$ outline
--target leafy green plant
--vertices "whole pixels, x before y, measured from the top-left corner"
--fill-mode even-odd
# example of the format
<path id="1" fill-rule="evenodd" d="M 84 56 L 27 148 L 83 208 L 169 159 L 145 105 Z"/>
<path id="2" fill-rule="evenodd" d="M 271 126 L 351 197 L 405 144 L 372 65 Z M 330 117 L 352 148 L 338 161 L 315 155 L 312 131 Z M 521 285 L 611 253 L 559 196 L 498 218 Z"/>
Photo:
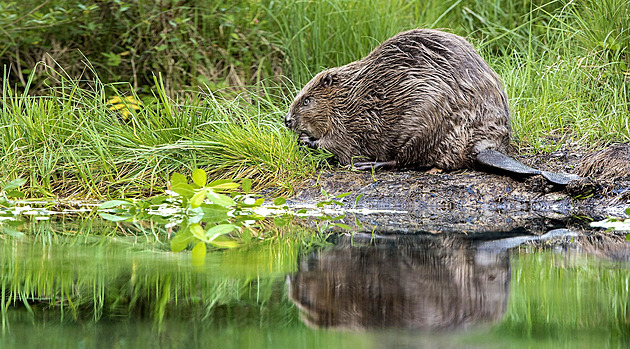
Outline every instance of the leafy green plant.
<path id="1" fill-rule="evenodd" d="M 280 86 L 265 86 L 260 95 L 254 91 L 228 99 L 209 93 L 197 93 L 172 99 L 165 92 L 167 82 L 158 74 L 152 96 L 140 96 L 130 91 L 129 84 L 103 84 L 100 80 L 91 81 L 86 88 L 83 81 L 59 78 L 64 87 L 49 90 L 49 96 L 30 96 L 30 91 L 17 93 L 3 80 L 0 102 L 0 166 L 0 178 L 12 178 L 28 172 L 31 179 L 30 195 L 41 196 L 111 198 L 155 195 L 155 188 L 164 188 L 169 174 L 181 170 L 183 166 L 208 168 L 210 178 L 251 178 L 259 189 L 273 185 L 288 193 L 294 184 L 315 171 L 316 167 L 329 155 L 306 151 L 296 143 L 295 137 L 281 122 L 286 105 L 275 102 L 285 96 Z"/>
<path id="2" fill-rule="evenodd" d="M 286 204 L 286 199 L 279 197 L 274 200 L 272 205 L 263 205 L 266 199 L 251 192 L 252 182 L 248 179 L 238 180 L 222 179 L 208 182 L 207 173 L 200 168 L 192 171 L 190 180 L 182 174 L 173 173 L 170 180 L 170 187 L 166 194 L 144 199 L 131 200 L 121 199 L 106 201 L 99 206 L 99 213 L 102 218 L 113 221 L 153 220 L 170 228 L 175 234 L 170 241 L 171 251 L 178 252 L 192 245 L 193 263 L 202 263 L 208 247 L 215 248 L 234 248 L 250 242 L 254 239 L 263 238 L 265 227 L 261 225 L 263 220 L 273 217 L 273 224 L 277 227 L 283 227 L 289 224 L 295 215 L 313 215 L 318 222 L 318 229 L 321 233 L 331 227 L 338 227 L 350 231 L 350 226 L 340 222 L 345 218 L 345 214 L 331 214 L 323 210 L 326 206 L 341 206 L 343 198 L 352 193 L 347 193 L 331 196 L 322 190 L 326 198 L 315 206 L 322 211 L 313 212 L 303 209 L 294 212 Z"/>
<path id="3" fill-rule="evenodd" d="M 26 180 L 22 178 L 17 178 L 3 185 L 0 190 L 0 233 L 16 237 L 21 237 L 25 235 L 16 229 L 25 222 L 17 218 L 15 213 L 11 209 L 15 206 L 15 202 L 12 199 L 24 197 L 24 193 L 18 190 L 17 189 L 26 183 Z"/>
<path id="4" fill-rule="evenodd" d="M 195 244 L 193 255 L 202 259 L 207 245 L 219 248 L 235 248 L 243 241 L 249 241 L 254 234 L 256 223 L 265 217 L 255 212 L 255 208 L 260 208 L 265 200 L 251 193 L 251 180 L 243 179 L 239 183 L 225 179 L 207 182 L 207 173 L 201 169 L 195 169 L 192 173 L 192 182 L 179 173 L 173 173 L 170 180 L 170 189 L 166 192 L 170 195 L 163 195 L 144 200 L 112 200 L 104 202 L 99 206 L 101 218 L 113 221 L 121 221 L 151 219 L 167 224 L 171 227 L 179 227 L 171 241 L 171 249 L 176 252 L 182 251 L 190 244 Z"/>
<path id="5" fill-rule="evenodd" d="M 349 225 L 339 222 L 346 218 L 346 214 L 330 214 L 323 210 L 321 214 L 314 217 L 319 221 L 318 227 L 319 231 L 324 231 L 332 227 L 337 227 L 345 230 L 349 230 L 353 229 Z M 341 207 L 345 204 L 341 201 L 346 197 L 351 194 L 351 192 L 347 192 L 333 196 L 328 193 L 321 187 L 321 192 L 325 199 L 317 203 L 315 207 L 322 209 L 328 206 L 337 207 Z M 355 207 L 360 197 L 360 196 L 358 196 L 355 202 Z"/>

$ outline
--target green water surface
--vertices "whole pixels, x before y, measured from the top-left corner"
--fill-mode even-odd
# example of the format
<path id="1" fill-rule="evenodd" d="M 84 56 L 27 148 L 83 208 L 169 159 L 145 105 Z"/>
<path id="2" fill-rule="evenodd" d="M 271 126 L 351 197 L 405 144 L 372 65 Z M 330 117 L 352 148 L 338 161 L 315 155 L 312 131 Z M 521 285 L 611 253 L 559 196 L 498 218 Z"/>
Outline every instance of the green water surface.
<path id="1" fill-rule="evenodd" d="M 290 236 L 252 244 L 235 250 L 209 252 L 203 265 L 193 265 L 190 252 L 172 253 L 165 242 L 156 242 L 151 236 L 82 234 L 75 231 L 59 231 L 43 223 L 35 233 L 19 238 L 0 236 L 0 261 L 2 296 L 2 325 L 1 348 L 130 348 L 154 347 L 175 348 L 338 348 L 524 347 L 628 347 L 630 343 L 630 270 L 627 263 L 602 255 L 541 250 L 500 252 L 482 259 L 469 244 L 407 242 L 380 244 L 336 243 L 316 248 Z"/>

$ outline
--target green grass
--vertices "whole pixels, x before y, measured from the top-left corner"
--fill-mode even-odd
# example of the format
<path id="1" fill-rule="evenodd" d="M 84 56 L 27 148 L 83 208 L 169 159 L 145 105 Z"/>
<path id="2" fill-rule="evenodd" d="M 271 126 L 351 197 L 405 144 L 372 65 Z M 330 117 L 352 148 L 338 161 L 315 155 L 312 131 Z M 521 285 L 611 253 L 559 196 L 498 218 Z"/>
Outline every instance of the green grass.
<path id="1" fill-rule="evenodd" d="M 282 117 L 297 90 L 321 69 L 344 64 L 363 57 L 382 41 L 401 31 L 417 27 L 443 28 L 468 37 L 503 80 L 510 99 L 515 143 L 539 151 L 551 151 L 571 141 L 592 149 L 614 142 L 630 142 L 630 2 L 619 0 L 576 1 L 560 0 L 482 1 L 478 0 L 416 1 L 337 0 L 297 1 L 244 0 L 188 4 L 177 2 L 88 3 L 71 0 L 55 0 L 44 3 L 28 0 L 1 8 L 0 64 L 5 64 L 0 105 L 0 178 L 5 182 L 17 176 L 29 176 L 33 194 L 98 198 L 126 195 L 146 195 L 163 186 L 172 171 L 186 172 L 195 167 L 205 168 L 214 177 L 253 177 L 258 189 L 274 186 L 286 191 L 317 170 L 326 156 L 297 148 L 294 137 L 282 126 Z M 108 109 L 107 99 L 119 95 L 143 100 L 143 107 L 127 117 Z"/>
<path id="2" fill-rule="evenodd" d="M 48 311 L 55 311 L 57 321 L 68 322 L 110 320 L 125 318 L 151 319 L 158 325 L 164 318 L 193 320 L 236 321 L 243 320 L 237 313 L 247 314 L 247 324 L 254 325 L 267 320 L 278 322 L 290 315 L 297 324 L 297 312 L 287 299 L 283 288 L 286 275 L 296 270 L 298 254 L 325 242 L 323 237 L 314 237 L 312 232 L 301 229 L 269 229 L 269 238 L 249 244 L 242 248 L 209 254 L 202 265 L 193 265 L 190 253 L 171 253 L 167 243 L 156 241 L 152 227 L 129 223 L 115 225 L 90 217 L 75 217 L 68 222 L 58 222 L 64 217 L 54 217 L 51 221 L 34 221 L 28 224 L 29 238 L 0 241 L 0 276 L 2 333 L 10 329 L 9 317 L 23 311 L 29 319 L 38 319 Z M 157 233 L 162 236 L 166 234 L 161 226 Z M 233 318 L 223 312 L 232 312 Z"/>
<path id="3" fill-rule="evenodd" d="M 308 155 L 296 144 L 295 136 L 282 126 L 285 105 L 274 102 L 276 89 L 267 88 L 258 94 L 246 93 L 227 99 L 211 94 L 199 94 L 179 101 L 170 99 L 159 86 L 155 91 L 155 96 L 146 97 L 142 109 L 125 117 L 118 111 L 111 111 L 105 95 L 115 95 L 122 86 L 101 84 L 97 81 L 90 87 L 79 87 L 83 82 L 67 80 L 66 85 L 52 91 L 49 96 L 30 97 L 15 94 L 5 86 L 2 99 L 0 141 L 2 152 L 0 170 L 4 178 L 29 177 L 31 186 L 39 189 L 41 194 L 98 198 L 111 196 L 147 194 L 165 188 L 165 181 L 173 171 L 188 173 L 194 168 L 206 168 L 213 177 L 236 178 L 247 177 L 253 179 L 259 188 L 272 185 L 287 190 L 298 180 L 312 173 L 325 155 Z"/>

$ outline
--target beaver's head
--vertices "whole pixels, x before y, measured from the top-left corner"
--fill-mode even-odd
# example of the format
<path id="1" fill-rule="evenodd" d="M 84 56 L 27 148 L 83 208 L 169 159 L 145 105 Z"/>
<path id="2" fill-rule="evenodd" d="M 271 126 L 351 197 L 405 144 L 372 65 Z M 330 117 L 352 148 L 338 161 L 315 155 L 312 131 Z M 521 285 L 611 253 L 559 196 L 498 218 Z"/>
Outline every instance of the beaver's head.
<path id="1" fill-rule="evenodd" d="M 337 86 L 338 75 L 335 68 L 324 71 L 318 74 L 310 81 L 305 86 L 298 94 L 289 108 L 289 110 L 285 117 L 285 125 L 298 134 L 300 144 L 315 148 L 319 146 L 319 140 L 331 132 L 334 115 L 334 102 L 338 95 L 339 89 Z"/>

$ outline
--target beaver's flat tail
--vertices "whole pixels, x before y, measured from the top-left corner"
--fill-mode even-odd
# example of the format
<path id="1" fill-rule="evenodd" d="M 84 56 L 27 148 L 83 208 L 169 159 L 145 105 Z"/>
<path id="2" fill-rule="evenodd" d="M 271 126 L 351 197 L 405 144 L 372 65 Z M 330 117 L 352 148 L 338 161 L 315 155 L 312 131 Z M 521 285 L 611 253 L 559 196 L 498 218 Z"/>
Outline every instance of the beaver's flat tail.
<path id="1" fill-rule="evenodd" d="M 541 175 L 552 183 L 560 185 L 567 185 L 570 181 L 582 178 L 574 174 L 560 173 L 555 173 L 546 171 L 542 171 L 535 169 L 523 164 L 512 158 L 502 153 L 492 149 L 487 149 L 482 151 L 477 155 L 476 160 L 478 163 L 484 166 L 501 170 L 520 175 Z"/>

